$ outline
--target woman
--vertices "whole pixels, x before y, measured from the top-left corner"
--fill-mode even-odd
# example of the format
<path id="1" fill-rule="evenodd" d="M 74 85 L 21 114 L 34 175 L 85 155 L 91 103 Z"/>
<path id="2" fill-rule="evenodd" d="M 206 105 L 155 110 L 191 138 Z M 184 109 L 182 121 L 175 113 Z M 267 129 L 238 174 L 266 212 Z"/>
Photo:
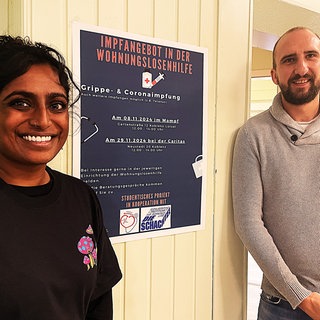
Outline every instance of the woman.
<path id="1" fill-rule="evenodd" d="M 0 233 L 1 237 L 0 252 L 1 257 L 0 270 L 0 319 L 22 319 L 43 320 L 112 319 L 112 287 L 122 278 L 116 257 L 105 230 L 100 206 L 94 191 L 80 180 L 50 169 L 47 165 L 62 148 L 68 135 L 70 96 L 74 84 L 70 70 L 66 67 L 63 57 L 55 50 L 43 44 L 33 43 L 27 39 L 0 36 L 0 192 L 1 214 Z"/>

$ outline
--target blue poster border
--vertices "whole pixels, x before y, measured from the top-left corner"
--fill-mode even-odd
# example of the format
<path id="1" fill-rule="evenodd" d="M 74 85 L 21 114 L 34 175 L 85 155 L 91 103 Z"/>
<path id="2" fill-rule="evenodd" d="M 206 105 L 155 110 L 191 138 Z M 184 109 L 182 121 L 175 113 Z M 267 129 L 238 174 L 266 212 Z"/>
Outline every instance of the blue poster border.
<path id="1" fill-rule="evenodd" d="M 96 192 L 101 203 L 106 227 L 113 243 L 198 231 L 205 228 L 207 163 L 207 136 L 208 52 L 207 48 L 119 31 L 75 22 L 73 26 L 73 70 L 75 78 L 82 90 L 80 101 L 73 111 L 73 174 L 88 183 Z"/>

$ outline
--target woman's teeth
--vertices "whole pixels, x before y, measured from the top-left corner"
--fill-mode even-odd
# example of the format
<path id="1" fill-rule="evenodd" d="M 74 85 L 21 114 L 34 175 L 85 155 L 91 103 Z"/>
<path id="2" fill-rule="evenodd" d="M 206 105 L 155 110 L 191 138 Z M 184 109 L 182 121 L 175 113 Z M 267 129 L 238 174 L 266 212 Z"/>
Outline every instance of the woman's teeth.
<path id="1" fill-rule="evenodd" d="M 27 136 L 23 136 L 23 139 L 31 142 L 47 142 L 51 140 L 51 136 L 33 136 L 29 135 Z"/>

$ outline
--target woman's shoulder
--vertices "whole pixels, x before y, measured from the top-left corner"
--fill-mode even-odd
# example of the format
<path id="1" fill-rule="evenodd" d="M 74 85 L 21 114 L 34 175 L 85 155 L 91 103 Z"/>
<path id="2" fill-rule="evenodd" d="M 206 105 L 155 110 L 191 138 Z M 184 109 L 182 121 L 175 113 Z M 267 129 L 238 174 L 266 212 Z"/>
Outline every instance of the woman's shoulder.
<path id="1" fill-rule="evenodd" d="M 92 190 L 90 186 L 82 180 L 74 176 L 52 169 L 49 167 L 47 167 L 47 170 L 51 176 L 52 176 L 54 181 L 63 185 L 65 185 L 68 187 L 73 187 L 83 189 L 92 192 Z"/>

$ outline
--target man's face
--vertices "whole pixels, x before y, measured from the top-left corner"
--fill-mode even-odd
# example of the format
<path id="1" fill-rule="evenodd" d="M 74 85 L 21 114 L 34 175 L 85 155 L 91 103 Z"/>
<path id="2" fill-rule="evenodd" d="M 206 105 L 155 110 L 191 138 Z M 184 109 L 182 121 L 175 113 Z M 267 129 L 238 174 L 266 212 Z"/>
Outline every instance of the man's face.
<path id="1" fill-rule="evenodd" d="M 68 135 L 68 103 L 65 90 L 61 85 L 57 73 L 48 65 L 34 65 L 24 74 L 15 79 L 5 86 L 0 93 L 0 169 L 6 170 L 20 166 L 46 165 L 59 151 L 65 142 Z"/>
<path id="2" fill-rule="evenodd" d="M 275 56 L 276 68 L 271 70 L 271 75 L 273 80 L 280 88 L 283 98 L 289 103 L 296 105 L 301 105 L 309 102 L 315 99 L 319 93 L 320 85 L 320 41 L 317 36 L 312 33 L 308 30 L 295 30 L 284 36 L 279 42 L 275 51 Z"/>

